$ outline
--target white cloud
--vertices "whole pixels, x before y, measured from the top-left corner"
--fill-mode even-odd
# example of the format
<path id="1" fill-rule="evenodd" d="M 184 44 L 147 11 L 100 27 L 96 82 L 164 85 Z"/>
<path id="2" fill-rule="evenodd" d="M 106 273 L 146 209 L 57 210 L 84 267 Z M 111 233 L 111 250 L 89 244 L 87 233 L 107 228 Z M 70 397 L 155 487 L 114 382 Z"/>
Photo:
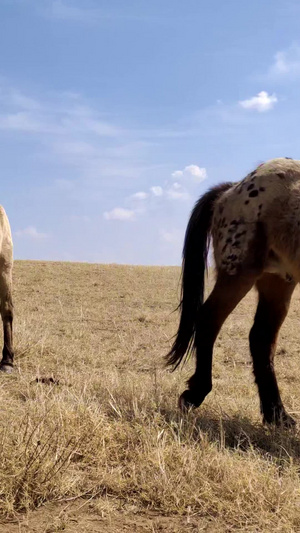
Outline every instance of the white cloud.
<path id="1" fill-rule="evenodd" d="M 183 177 L 183 171 L 181 170 L 176 170 L 178 171 L 174 171 L 172 174 L 172 177 L 176 179 L 178 179 L 182 177 Z"/>
<path id="2" fill-rule="evenodd" d="M 274 57 L 274 61 L 270 68 L 268 73 L 268 77 L 277 79 L 284 78 L 296 77 L 300 75 L 300 47 L 298 44 L 294 44 L 286 49 L 282 51 L 278 51 Z"/>
<path id="3" fill-rule="evenodd" d="M 163 195 L 163 188 L 160 186 L 154 186 L 150 188 L 150 190 L 153 194 L 155 196 L 159 197 Z"/>
<path id="4" fill-rule="evenodd" d="M 172 173 L 172 178 L 183 179 L 181 184 L 179 181 L 172 182 L 170 178 L 165 181 L 164 186 L 158 185 L 152 186 L 149 190 L 152 194 L 149 198 L 149 194 L 141 191 L 136 193 L 131 196 L 132 199 L 137 199 L 145 201 L 143 209 L 134 209 L 134 215 L 140 215 L 144 214 L 148 204 L 150 205 L 154 202 L 156 198 L 163 198 L 164 200 L 171 201 L 175 200 L 185 201 L 190 200 L 191 196 L 190 193 L 190 189 L 193 190 L 195 184 L 204 181 L 207 177 L 207 173 L 206 169 L 194 164 L 187 165 L 183 170 L 178 170 Z"/>
<path id="5" fill-rule="evenodd" d="M 192 178 L 194 182 L 200 183 L 200 182 L 204 181 L 207 177 L 207 172 L 205 168 L 202 168 L 197 165 L 193 164 L 187 166 L 182 170 L 177 170 L 171 174 L 174 179 L 188 178 Z"/>
<path id="6" fill-rule="evenodd" d="M 29 226 L 21 230 L 15 231 L 15 235 L 18 237 L 26 237 L 35 240 L 41 240 L 46 238 L 49 236 L 45 233 L 39 232 L 35 226 Z"/>
<path id="7" fill-rule="evenodd" d="M 190 173 L 195 179 L 195 181 L 200 182 L 206 179 L 207 177 L 207 173 L 205 168 L 200 168 L 199 166 L 195 165 L 190 165 L 186 167 L 185 167 L 184 171 L 187 173 Z"/>
<path id="8" fill-rule="evenodd" d="M 47 130 L 45 124 L 43 124 L 32 115 L 27 112 L 23 112 L 11 113 L 13 114 L 0 115 L 0 129 L 9 130 L 28 132 L 35 133 Z"/>
<path id="9" fill-rule="evenodd" d="M 22 93 L 21 92 L 16 90 L 12 90 L 11 94 L 11 98 L 12 102 L 15 106 L 20 107 L 27 110 L 36 110 L 40 109 L 40 105 L 39 102 L 32 98 L 26 96 Z"/>
<path id="10" fill-rule="evenodd" d="M 265 112 L 271 110 L 278 101 L 278 100 L 275 94 L 270 95 L 265 91 L 261 91 L 255 96 L 249 99 L 244 100 L 239 102 L 239 105 L 245 109 L 250 110 L 254 110 L 260 112 Z"/>
<path id="11" fill-rule="evenodd" d="M 0 90 L 0 101 L 7 105 L 24 110 L 30 111 L 33 110 L 37 110 L 41 107 L 39 102 L 33 98 L 27 96 L 19 90 L 9 86 L 1 79 Z"/>
<path id="12" fill-rule="evenodd" d="M 66 142 L 61 142 L 54 144 L 53 148 L 54 148 L 56 152 L 64 155 L 77 156 L 91 156 L 96 154 L 96 148 L 92 145 L 84 141 L 68 141 Z"/>
<path id="13" fill-rule="evenodd" d="M 0 110 L 0 128 L 4 129 L 30 133 L 45 133 L 55 135 L 57 147 L 61 144 L 59 152 L 68 154 L 77 153 L 86 154 L 91 151 L 86 138 L 92 136 L 96 137 L 116 138 L 126 134 L 113 124 L 103 119 L 100 113 L 86 104 L 77 94 L 76 98 L 71 94 L 62 93 L 50 98 L 45 97 L 39 101 L 26 95 L 14 88 L 8 86 L 0 80 L 0 102 L 2 110 Z M 67 137 L 65 142 L 57 142 L 57 135 Z M 82 140 L 75 138 L 80 134 L 84 136 Z"/>
<path id="14" fill-rule="evenodd" d="M 161 240 L 167 243 L 174 245 L 182 244 L 184 235 L 184 232 L 181 230 L 175 230 L 177 229 L 169 231 L 165 230 L 161 230 L 160 232 L 160 236 Z"/>
<path id="15" fill-rule="evenodd" d="M 51 15 L 57 19 L 73 21 L 78 22 L 88 23 L 92 23 L 95 19 L 95 15 L 98 15 L 98 10 L 87 10 L 73 5 L 69 5 L 61 0 L 54 0 L 51 5 Z"/>
<path id="16" fill-rule="evenodd" d="M 189 193 L 186 191 L 182 191 L 182 192 L 171 189 L 170 188 L 167 192 L 167 195 L 169 199 L 176 200 L 188 200 L 190 197 Z"/>
<path id="17" fill-rule="evenodd" d="M 132 195 L 132 198 L 140 200 L 145 200 L 148 196 L 148 194 L 144 192 L 140 191 L 142 192 L 138 192 Z"/>
<path id="18" fill-rule="evenodd" d="M 120 129 L 109 123 L 100 119 L 94 111 L 94 110 L 85 105 L 76 105 L 69 110 L 65 108 L 61 123 L 67 131 L 78 132 L 92 133 L 98 136 L 105 137 L 116 137 L 122 133 Z"/>
<path id="19" fill-rule="evenodd" d="M 166 192 L 168 198 L 172 200 L 187 200 L 191 197 L 190 196 L 186 189 L 182 187 L 182 185 L 177 182 L 175 182 Z"/>
<path id="20" fill-rule="evenodd" d="M 45 15 L 64 21 L 77 22 L 77 23 L 93 25 L 99 23 L 117 19 L 126 19 L 136 21 L 140 21 L 145 19 L 145 14 L 130 13 L 129 9 L 118 9 L 111 7 L 109 2 L 108 4 L 109 8 L 102 7 L 85 6 L 84 3 L 89 3 L 77 1 L 52 0 L 46 8 L 42 9 Z M 97 2 L 95 2 L 95 6 L 97 6 Z"/>
<path id="21" fill-rule="evenodd" d="M 106 211 L 103 215 L 106 220 L 112 220 L 129 221 L 133 221 L 135 218 L 135 211 L 119 207 L 116 207 L 110 211 Z"/>

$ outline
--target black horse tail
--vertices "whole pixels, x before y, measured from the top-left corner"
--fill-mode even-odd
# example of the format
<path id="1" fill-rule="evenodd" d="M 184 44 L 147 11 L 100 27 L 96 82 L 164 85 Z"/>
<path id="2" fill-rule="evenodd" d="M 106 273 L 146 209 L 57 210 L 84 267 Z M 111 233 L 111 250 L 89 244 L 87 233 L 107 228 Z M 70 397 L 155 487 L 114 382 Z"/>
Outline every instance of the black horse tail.
<path id="1" fill-rule="evenodd" d="M 210 235 L 214 204 L 219 197 L 233 185 L 232 183 L 224 183 L 211 189 L 200 198 L 196 204 L 191 214 L 186 231 L 183 250 L 182 276 L 181 299 L 179 306 L 180 312 L 180 322 L 176 338 L 170 351 L 166 356 L 167 364 L 173 366 L 173 371 L 179 366 L 186 353 L 186 358 L 192 352 L 195 347 L 195 337 L 197 316 L 200 309 L 203 304 L 204 290 L 205 272 L 207 268 L 207 259 L 210 240 Z"/>

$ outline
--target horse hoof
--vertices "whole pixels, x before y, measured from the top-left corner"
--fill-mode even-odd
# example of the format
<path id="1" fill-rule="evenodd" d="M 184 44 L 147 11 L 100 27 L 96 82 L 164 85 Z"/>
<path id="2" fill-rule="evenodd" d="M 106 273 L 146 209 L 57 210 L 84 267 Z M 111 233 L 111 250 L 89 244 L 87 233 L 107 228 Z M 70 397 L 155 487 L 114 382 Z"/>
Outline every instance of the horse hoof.
<path id="1" fill-rule="evenodd" d="M 183 412 L 187 412 L 191 410 L 192 409 L 197 408 L 200 404 L 193 399 L 193 396 L 190 390 L 189 391 L 188 389 L 183 392 L 179 398 L 178 405 L 179 409 Z"/>
<path id="2" fill-rule="evenodd" d="M 296 423 L 296 422 L 292 416 L 290 415 L 285 411 L 282 411 L 278 412 L 272 413 L 272 416 L 264 416 L 263 421 L 266 424 L 274 424 L 278 427 L 286 428 L 287 429 L 295 427 Z"/>
<path id="3" fill-rule="evenodd" d="M 295 419 L 291 416 L 288 413 L 284 412 L 276 423 L 278 426 L 282 426 L 287 429 L 295 427 L 296 423 Z"/>
<path id="4" fill-rule="evenodd" d="M 5 364 L 1 364 L 0 367 L 0 371 L 5 373 L 8 374 L 12 374 L 14 372 L 14 368 L 10 365 Z"/>

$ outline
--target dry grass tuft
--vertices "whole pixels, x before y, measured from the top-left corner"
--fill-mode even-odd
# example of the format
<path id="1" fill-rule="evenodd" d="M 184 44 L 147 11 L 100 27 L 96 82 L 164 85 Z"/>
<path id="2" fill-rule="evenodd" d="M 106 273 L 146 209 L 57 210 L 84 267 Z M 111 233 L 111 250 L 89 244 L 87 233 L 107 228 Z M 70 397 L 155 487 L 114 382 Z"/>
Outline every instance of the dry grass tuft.
<path id="1" fill-rule="evenodd" d="M 32 262 L 16 262 L 14 280 L 17 370 L 13 376 L 0 376 L 1 419 L 0 424 L 0 506 L 2 517 L 9 517 L 39 507 L 46 502 L 70 502 L 79 498 L 101 517 L 106 516 L 151 513 L 168 516 L 170 521 L 182 516 L 195 532 L 200 524 L 212 531 L 300 531 L 300 479 L 300 436 L 297 430 L 291 432 L 265 428 L 261 424 L 257 395 L 252 376 L 247 339 L 255 304 L 255 294 L 251 293 L 228 320 L 216 344 L 214 366 L 214 389 L 202 408 L 182 418 L 176 409 L 177 397 L 191 371 L 192 362 L 174 375 L 164 368 L 162 357 L 167 351 L 177 325 L 177 314 L 172 312 L 177 303 L 179 268 L 151 268 Z M 297 292 L 279 341 L 277 364 L 279 382 L 287 408 L 299 419 L 300 395 L 298 361 L 298 324 L 299 292 Z M 50 531 L 62 530 L 65 518 L 60 518 Z"/>

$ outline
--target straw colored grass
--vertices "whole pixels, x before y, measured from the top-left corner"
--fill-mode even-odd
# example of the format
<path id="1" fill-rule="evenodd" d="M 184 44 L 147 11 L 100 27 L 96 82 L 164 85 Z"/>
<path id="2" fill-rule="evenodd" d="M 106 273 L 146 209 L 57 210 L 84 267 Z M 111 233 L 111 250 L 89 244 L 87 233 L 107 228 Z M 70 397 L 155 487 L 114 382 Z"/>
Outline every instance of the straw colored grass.
<path id="1" fill-rule="evenodd" d="M 0 512 L 3 520 L 16 519 L 34 509 L 46 510 L 48 502 L 57 507 L 68 502 L 77 502 L 83 512 L 105 521 L 107 531 L 126 531 L 130 516 L 140 524 L 135 531 L 300 531 L 300 435 L 298 431 L 283 431 L 262 427 L 257 393 L 253 380 L 247 339 L 255 308 L 256 294 L 252 292 L 228 319 L 216 343 L 214 363 L 214 388 L 202 407 L 184 417 L 177 411 L 177 398 L 192 370 L 192 361 L 174 374 L 163 367 L 163 359 L 177 326 L 178 314 L 173 312 L 178 302 L 180 269 L 172 268 L 30 262 L 16 262 L 14 272 L 16 371 L 13 376 L 0 375 Z M 276 366 L 283 399 L 289 411 L 300 421 L 299 321 L 299 293 L 298 289 L 280 336 Z M 37 531 L 80 531 L 59 515 L 59 519 Z"/>

